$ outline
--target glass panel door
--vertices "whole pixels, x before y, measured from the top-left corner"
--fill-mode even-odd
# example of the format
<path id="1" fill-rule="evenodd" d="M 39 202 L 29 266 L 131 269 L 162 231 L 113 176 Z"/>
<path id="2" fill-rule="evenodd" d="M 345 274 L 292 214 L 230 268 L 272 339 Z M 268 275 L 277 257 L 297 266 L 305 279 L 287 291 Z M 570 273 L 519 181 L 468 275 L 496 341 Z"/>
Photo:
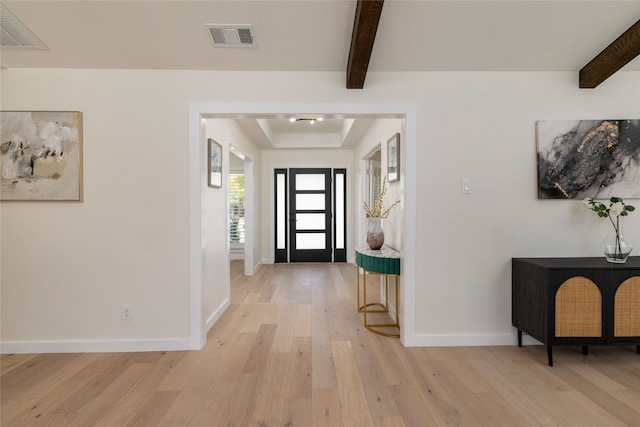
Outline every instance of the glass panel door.
<path id="1" fill-rule="evenodd" d="M 332 200 L 331 195 L 331 169 L 305 169 L 289 169 L 290 207 L 289 215 L 290 227 L 290 262 L 332 262 L 331 238 L 332 234 L 331 223 Z"/>

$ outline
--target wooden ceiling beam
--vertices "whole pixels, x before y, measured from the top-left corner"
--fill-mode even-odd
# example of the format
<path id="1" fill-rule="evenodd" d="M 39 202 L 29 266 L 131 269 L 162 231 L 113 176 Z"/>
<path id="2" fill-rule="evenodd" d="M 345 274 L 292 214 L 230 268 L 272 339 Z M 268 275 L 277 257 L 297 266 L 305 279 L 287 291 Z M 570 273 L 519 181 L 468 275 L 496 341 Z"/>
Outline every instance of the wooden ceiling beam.
<path id="1" fill-rule="evenodd" d="M 346 78 L 346 85 L 347 89 L 361 89 L 363 88 L 374 43 L 378 25 L 382 10 L 384 0 L 357 0 L 357 3 L 349 55 L 348 60 Z"/>
<path id="2" fill-rule="evenodd" d="M 640 20 L 639 20 L 585 66 L 579 71 L 579 88 L 594 88 L 627 64 L 640 54 Z"/>

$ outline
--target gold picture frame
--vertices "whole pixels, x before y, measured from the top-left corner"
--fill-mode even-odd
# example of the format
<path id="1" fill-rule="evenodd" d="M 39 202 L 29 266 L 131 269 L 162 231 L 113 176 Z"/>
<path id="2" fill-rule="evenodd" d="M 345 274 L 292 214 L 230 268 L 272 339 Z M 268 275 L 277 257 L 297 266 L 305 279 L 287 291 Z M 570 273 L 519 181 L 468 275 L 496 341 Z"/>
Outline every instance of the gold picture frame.
<path id="1" fill-rule="evenodd" d="M 83 201 L 82 113 L 78 111 L 0 111 L 0 201 Z"/>

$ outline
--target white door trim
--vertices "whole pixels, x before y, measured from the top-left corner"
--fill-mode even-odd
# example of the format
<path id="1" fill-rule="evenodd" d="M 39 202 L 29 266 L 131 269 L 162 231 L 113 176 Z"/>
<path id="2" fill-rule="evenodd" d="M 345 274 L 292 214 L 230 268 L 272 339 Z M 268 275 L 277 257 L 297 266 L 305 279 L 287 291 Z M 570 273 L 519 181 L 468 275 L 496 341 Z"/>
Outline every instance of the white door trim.
<path id="1" fill-rule="evenodd" d="M 291 103 L 191 103 L 189 110 L 189 279 L 189 325 L 189 340 L 191 349 L 201 349 L 206 343 L 206 319 L 203 319 L 203 273 L 202 216 L 204 211 L 203 196 L 206 185 L 205 169 L 203 165 L 206 158 L 204 141 L 205 135 L 204 120 L 208 118 L 231 118 L 244 114 L 289 114 L 294 113 L 305 114 L 352 114 L 401 117 L 405 119 L 405 138 L 401 162 L 404 166 L 401 177 L 404 193 L 404 214 L 402 230 L 405 246 L 402 251 L 401 278 L 401 343 L 406 346 L 417 345 L 415 326 L 415 312 L 416 220 L 416 104 L 399 104 Z"/>

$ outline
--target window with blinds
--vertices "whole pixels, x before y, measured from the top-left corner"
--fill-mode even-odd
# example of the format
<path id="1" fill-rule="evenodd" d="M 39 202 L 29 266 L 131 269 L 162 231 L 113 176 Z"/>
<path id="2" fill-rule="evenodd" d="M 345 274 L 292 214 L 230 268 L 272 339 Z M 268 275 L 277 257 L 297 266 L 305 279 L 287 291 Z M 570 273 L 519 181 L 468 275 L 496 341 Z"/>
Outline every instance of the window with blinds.
<path id="1" fill-rule="evenodd" d="M 242 245 L 245 241 L 245 224 L 244 201 L 245 194 L 244 175 L 245 174 L 231 173 L 229 177 L 229 201 L 230 235 L 230 243 L 233 245 Z"/>

